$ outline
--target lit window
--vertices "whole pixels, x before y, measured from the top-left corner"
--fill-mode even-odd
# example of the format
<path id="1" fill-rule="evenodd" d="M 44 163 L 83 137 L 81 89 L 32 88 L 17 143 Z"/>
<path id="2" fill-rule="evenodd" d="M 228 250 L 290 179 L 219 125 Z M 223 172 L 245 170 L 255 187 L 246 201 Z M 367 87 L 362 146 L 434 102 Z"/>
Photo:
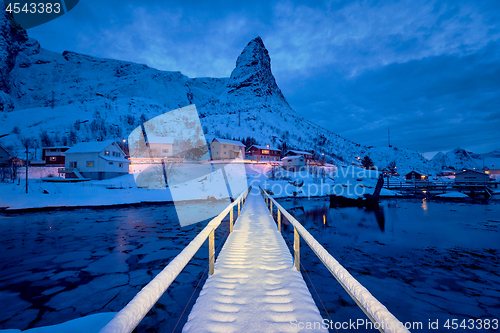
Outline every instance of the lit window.
<path id="1" fill-rule="evenodd" d="M 105 151 L 104 154 L 105 156 L 109 156 L 110 154 L 110 152 L 109 151 Z"/>
<path id="2" fill-rule="evenodd" d="M 86 164 L 87 167 L 94 167 L 94 161 L 87 161 Z"/>
<path id="3" fill-rule="evenodd" d="M 262 150 L 262 154 L 269 154 L 269 150 Z"/>
<path id="4" fill-rule="evenodd" d="M 50 157 L 50 161 L 56 161 L 56 157 Z"/>
<path id="5" fill-rule="evenodd" d="M 119 166 L 120 168 L 123 167 L 123 163 L 120 163 Z"/>

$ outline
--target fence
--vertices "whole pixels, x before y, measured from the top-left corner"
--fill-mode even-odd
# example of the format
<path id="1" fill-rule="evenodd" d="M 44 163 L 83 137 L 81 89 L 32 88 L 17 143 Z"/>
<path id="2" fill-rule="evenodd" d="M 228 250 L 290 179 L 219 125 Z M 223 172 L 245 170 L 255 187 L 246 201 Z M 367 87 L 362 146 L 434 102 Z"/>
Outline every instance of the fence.
<path id="1" fill-rule="evenodd" d="M 293 246 L 294 252 L 294 263 L 297 270 L 300 270 L 300 236 L 304 239 L 309 246 L 340 284 L 353 299 L 360 308 L 381 332 L 392 333 L 396 333 L 409 332 L 399 320 L 382 304 L 364 287 L 332 256 L 323 247 L 299 222 L 270 196 L 267 192 L 260 188 L 260 191 L 265 200 L 272 216 L 273 214 L 273 206 L 276 206 L 278 230 L 281 232 L 282 214 L 294 228 L 294 242 Z"/>

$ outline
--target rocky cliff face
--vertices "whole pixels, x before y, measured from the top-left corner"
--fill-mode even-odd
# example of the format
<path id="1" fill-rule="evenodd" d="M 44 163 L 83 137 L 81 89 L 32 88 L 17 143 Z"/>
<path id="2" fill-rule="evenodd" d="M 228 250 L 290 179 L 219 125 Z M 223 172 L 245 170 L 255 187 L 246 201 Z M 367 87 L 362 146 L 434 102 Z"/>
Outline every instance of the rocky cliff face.
<path id="1" fill-rule="evenodd" d="M 11 111 L 14 106 L 14 102 L 9 95 L 10 93 L 11 87 L 8 80 L 10 73 L 14 67 L 19 51 L 23 48 L 24 44 L 28 39 L 27 35 L 25 31 L 18 31 L 11 23 L 8 17 L 8 13 L 3 10 L 0 14 L 0 92 L 0 111 Z"/>
<path id="2" fill-rule="evenodd" d="M 248 43 L 236 61 L 236 66 L 231 75 L 225 89 L 219 98 L 220 103 L 241 104 L 245 103 L 248 106 L 259 106 L 265 104 L 279 105 L 290 108 L 276 82 L 271 70 L 271 60 L 267 51 L 261 38 L 257 37 Z"/>

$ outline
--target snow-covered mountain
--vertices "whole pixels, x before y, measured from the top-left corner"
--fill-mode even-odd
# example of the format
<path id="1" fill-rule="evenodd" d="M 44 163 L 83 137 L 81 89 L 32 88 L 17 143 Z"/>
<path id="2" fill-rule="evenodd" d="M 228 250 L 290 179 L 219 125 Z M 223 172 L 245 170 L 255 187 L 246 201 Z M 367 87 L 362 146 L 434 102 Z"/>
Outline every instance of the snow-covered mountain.
<path id="1" fill-rule="evenodd" d="M 43 49 L 36 40 L 29 38 L 25 32 L 13 30 L 4 14 L 0 14 L 0 61 L 2 83 L 0 87 L 0 140 L 15 151 L 21 137 L 36 137 L 38 146 L 53 144 L 71 145 L 79 141 L 100 140 L 106 138 L 123 139 L 142 122 L 179 107 L 196 104 L 205 133 L 230 138 L 243 138 L 252 137 L 259 143 L 311 151 L 323 154 L 336 163 L 348 165 L 358 156 L 369 155 L 378 167 L 383 168 L 394 160 L 399 171 L 404 172 L 416 169 L 431 173 L 435 173 L 436 165 L 410 149 L 366 147 L 350 141 L 315 124 L 302 117 L 291 108 L 277 84 L 271 70 L 271 60 L 262 40 L 258 37 L 249 42 L 238 58 L 230 78 L 189 78 L 179 72 L 160 71 L 144 65 L 109 59 L 102 59 L 67 51 L 59 54 Z M 332 117 L 342 117 L 332 109 Z"/>
<path id="2" fill-rule="evenodd" d="M 459 148 L 457 148 L 447 153 L 439 152 L 431 160 L 443 169 L 454 169 L 458 170 L 463 168 L 470 169 L 481 169 L 485 166 L 489 168 L 500 168 L 500 150 L 496 150 L 485 154 L 478 154 Z"/>

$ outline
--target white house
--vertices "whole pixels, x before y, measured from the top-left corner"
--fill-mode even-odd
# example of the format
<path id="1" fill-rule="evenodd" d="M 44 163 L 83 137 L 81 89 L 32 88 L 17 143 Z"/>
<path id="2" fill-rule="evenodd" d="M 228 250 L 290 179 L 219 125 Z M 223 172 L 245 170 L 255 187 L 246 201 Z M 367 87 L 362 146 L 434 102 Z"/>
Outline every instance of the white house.
<path id="1" fill-rule="evenodd" d="M 285 155 L 286 157 L 290 156 L 298 156 L 300 155 L 304 157 L 305 159 L 306 164 L 312 164 L 314 160 L 313 158 L 313 154 L 309 152 L 303 151 L 293 150 L 289 150 Z"/>
<path id="2" fill-rule="evenodd" d="M 300 155 L 297 155 L 293 156 L 287 156 L 282 159 L 283 164 L 283 168 L 290 171 L 298 171 L 303 167 L 305 166 L 306 162 L 304 156 Z"/>
<path id="3" fill-rule="evenodd" d="M 108 179 L 129 173 L 129 167 L 130 161 L 125 158 L 125 154 L 113 140 L 109 140 L 98 142 L 85 142 L 79 143 L 65 152 L 65 169 L 59 169 L 60 173 L 64 173 L 66 178 L 88 178 L 96 180 Z"/>
<path id="4" fill-rule="evenodd" d="M 148 135 L 147 137 L 151 155 L 151 157 L 156 158 L 166 158 L 174 156 L 174 137 L 166 137 L 152 136 Z"/>
<path id="5" fill-rule="evenodd" d="M 455 183 L 477 183 L 488 182 L 489 180 L 489 175 L 485 173 L 473 170 L 464 170 L 466 171 L 459 172 L 455 174 Z"/>
<path id="6" fill-rule="evenodd" d="M 210 144 L 211 155 L 213 160 L 230 159 L 245 159 L 245 145 L 239 141 L 231 140 L 226 139 L 214 138 Z"/>

